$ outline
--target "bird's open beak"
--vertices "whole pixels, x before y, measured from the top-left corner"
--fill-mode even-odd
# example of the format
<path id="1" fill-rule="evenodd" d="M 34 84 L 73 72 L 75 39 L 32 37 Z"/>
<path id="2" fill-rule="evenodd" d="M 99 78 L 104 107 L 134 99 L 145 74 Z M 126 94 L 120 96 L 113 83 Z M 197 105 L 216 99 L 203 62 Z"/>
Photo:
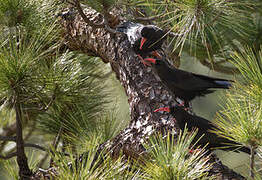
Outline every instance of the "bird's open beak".
<path id="1" fill-rule="evenodd" d="M 140 45 L 140 49 L 141 51 L 144 44 L 147 39 L 143 37 L 142 36 Z"/>
<path id="2" fill-rule="evenodd" d="M 170 108 L 168 107 L 164 107 L 160 108 L 153 111 L 155 112 L 163 111 L 170 112 Z"/>
<path id="3" fill-rule="evenodd" d="M 149 62 L 155 64 L 156 64 L 156 59 L 152 58 L 146 58 L 142 60 L 145 61 L 146 65 L 148 61 Z"/>

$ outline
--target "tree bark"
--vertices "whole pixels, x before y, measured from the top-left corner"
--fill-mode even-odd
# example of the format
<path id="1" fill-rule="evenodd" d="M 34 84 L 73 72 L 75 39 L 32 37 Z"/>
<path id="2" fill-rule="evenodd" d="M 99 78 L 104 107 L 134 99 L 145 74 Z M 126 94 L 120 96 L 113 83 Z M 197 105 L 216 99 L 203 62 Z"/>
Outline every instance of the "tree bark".
<path id="1" fill-rule="evenodd" d="M 131 46 L 124 34 L 114 34 L 107 32 L 105 28 L 97 28 L 90 25 L 86 24 L 79 14 L 75 11 L 74 15 L 70 13 L 70 18 L 63 18 L 61 22 L 64 30 L 63 37 L 68 47 L 72 50 L 76 50 L 91 55 L 100 57 L 105 62 L 109 62 L 118 79 L 124 88 L 127 96 L 130 107 L 131 121 L 128 127 L 122 131 L 114 138 L 110 141 L 104 143 L 100 148 L 106 148 L 111 150 L 113 156 L 118 156 L 121 150 L 126 155 L 130 157 L 136 157 L 144 152 L 142 144 L 153 132 L 158 131 L 164 132 L 166 131 L 170 131 L 174 134 L 178 133 L 176 125 L 171 116 L 152 112 L 157 108 L 165 106 L 169 106 L 176 103 L 172 92 L 161 83 L 150 67 L 145 67 L 140 61 L 136 54 L 132 51 Z M 214 156 L 212 156 L 212 162 L 214 163 L 214 167 L 210 172 L 210 174 L 215 175 L 221 179 L 243 179 L 243 177 L 232 171 L 225 166 Z M 89 7 L 85 7 L 84 12 L 92 23 L 99 24 L 102 20 L 102 15 Z M 124 20 L 121 10 L 115 9 L 110 13 L 119 19 L 120 22 Z"/>
<path id="2" fill-rule="evenodd" d="M 22 129 L 22 117 L 21 108 L 19 102 L 19 98 L 17 98 L 16 101 L 15 105 L 16 119 L 16 145 L 17 161 L 19 168 L 19 175 L 21 179 L 29 179 L 29 178 L 32 174 L 32 173 L 29 168 L 26 155 L 25 154 L 24 147 L 24 143 Z"/>

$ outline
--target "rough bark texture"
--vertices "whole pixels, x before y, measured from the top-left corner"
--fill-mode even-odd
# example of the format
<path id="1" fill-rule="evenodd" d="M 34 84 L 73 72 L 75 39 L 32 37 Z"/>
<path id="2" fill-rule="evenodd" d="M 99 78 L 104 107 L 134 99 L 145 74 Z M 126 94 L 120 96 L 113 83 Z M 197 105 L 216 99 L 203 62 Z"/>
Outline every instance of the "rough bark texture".
<path id="1" fill-rule="evenodd" d="M 19 167 L 19 175 L 20 179 L 29 179 L 29 178 L 32 174 L 31 170 L 29 168 L 26 155 L 25 154 L 24 147 L 24 143 L 22 131 L 22 125 L 21 110 L 20 106 L 17 101 L 16 105 L 15 103 L 16 119 L 16 139 L 17 159 L 17 163 Z"/>
<path id="2" fill-rule="evenodd" d="M 62 23 L 64 30 L 64 34 L 63 34 L 66 44 L 70 49 L 84 52 L 85 53 L 98 56 L 105 62 L 109 62 L 113 70 L 124 88 L 128 98 L 128 102 L 130 106 L 131 120 L 129 126 L 118 134 L 115 138 L 108 142 L 104 143 L 101 147 L 110 149 L 113 155 L 118 155 L 121 149 L 125 155 L 133 157 L 144 152 L 144 147 L 140 144 L 147 139 L 154 131 L 171 131 L 174 133 L 178 132 L 176 126 L 170 115 L 162 114 L 153 112 L 154 109 L 176 103 L 173 98 L 173 94 L 165 87 L 150 68 L 143 65 L 135 53 L 133 52 L 127 39 L 124 34 L 111 34 L 103 28 L 94 28 L 85 23 L 82 19 L 81 16 L 76 13 L 69 18 L 63 18 Z M 230 170 L 225 166 L 213 155 L 214 168 L 210 172 L 210 174 L 217 175 L 218 179 L 243 179 L 243 177 Z M 92 9 L 87 7 L 84 11 L 89 19 L 96 23 L 102 22 L 102 16 Z M 120 21 L 124 19 L 116 10 L 112 13 L 116 16 L 119 17 Z"/>

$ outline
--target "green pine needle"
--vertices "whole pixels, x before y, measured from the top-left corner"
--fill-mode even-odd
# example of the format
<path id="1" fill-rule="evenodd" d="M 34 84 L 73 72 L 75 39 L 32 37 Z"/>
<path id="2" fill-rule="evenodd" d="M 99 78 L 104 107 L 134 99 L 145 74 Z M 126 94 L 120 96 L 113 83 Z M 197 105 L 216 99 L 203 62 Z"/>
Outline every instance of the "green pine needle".
<path id="1" fill-rule="evenodd" d="M 253 44 L 253 41 L 261 34 L 258 28 L 260 22 L 255 22 L 254 16 L 258 8 L 261 3 L 252 1 L 246 1 L 206 0 L 186 0 L 178 1 L 146 0 L 142 1 L 126 0 L 128 4 L 134 7 L 134 11 L 139 10 L 148 17 L 159 17 L 155 19 L 157 25 L 172 32 L 175 37 L 168 38 L 168 44 L 170 48 L 180 54 L 185 52 L 198 59 L 203 64 L 211 68 L 218 69 L 217 67 L 223 65 L 220 69 L 227 69 L 229 56 L 232 50 L 236 50 L 239 43 L 244 44 Z"/>
<path id="2" fill-rule="evenodd" d="M 87 143 L 84 149 L 82 149 L 85 153 L 81 156 L 82 161 L 77 160 L 73 157 L 68 158 L 60 155 L 59 153 L 56 153 L 55 162 L 58 167 L 59 175 L 55 179 L 75 179 L 84 180 L 88 179 L 92 180 L 101 179 L 132 179 L 136 177 L 136 171 L 131 168 L 128 161 L 124 161 L 124 159 L 120 157 L 116 159 L 112 159 L 109 154 L 103 152 L 98 156 L 96 160 L 94 160 L 97 154 L 98 146 L 100 141 L 98 136 L 90 139 L 89 143 Z M 71 167 L 68 165 L 71 164 Z"/>
<path id="3" fill-rule="evenodd" d="M 109 8 L 113 6 L 118 1 L 116 0 L 95 0 L 97 1 L 91 0 L 87 0 L 89 1 L 83 1 L 83 3 L 84 3 L 91 7 L 97 11 L 101 13 L 105 13 L 104 12 L 109 10 Z"/>
<path id="4" fill-rule="evenodd" d="M 207 162 L 209 158 L 204 154 L 206 153 L 204 149 L 199 149 L 195 145 L 191 145 L 192 142 L 197 132 L 192 132 L 189 135 L 186 129 L 183 133 L 181 132 L 176 142 L 174 141 L 175 136 L 169 134 L 164 138 L 160 134 L 152 137 L 150 140 L 150 145 L 146 144 L 145 146 L 149 154 L 150 161 L 145 161 L 145 166 L 142 165 L 143 179 L 157 179 L 161 180 L 172 179 L 213 179 L 207 176 L 207 171 L 213 166 Z"/>
<path id="5" fill-rule="evenodd" d="M 243 145 L 256 147 L 262 145 L 262 93 L 262 72 L 261 70 L 262 56 L 261 52 L 255 54 L 251 48 L 247 48 L 240 53 L 235 53 L 233 57 L 233 63 L 237 68 L 240 71 L 243 81 L 237 81 L 232 88 L 228 92 L 226 96 L 227 100 L 227 104 L 226 105 L 218 116 L 216 123 L 220 127 L 221 131 L 217 132 L 220 135 L 226 138 L 242 143 Z"/>

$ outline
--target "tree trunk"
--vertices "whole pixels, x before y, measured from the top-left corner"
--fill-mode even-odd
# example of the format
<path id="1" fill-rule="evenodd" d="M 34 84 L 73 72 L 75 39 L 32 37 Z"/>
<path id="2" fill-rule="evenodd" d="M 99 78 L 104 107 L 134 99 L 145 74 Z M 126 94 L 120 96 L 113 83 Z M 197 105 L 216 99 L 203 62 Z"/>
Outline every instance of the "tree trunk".
<path id="1" fill-rule="evenodd" d="M 107 148 L 111 150 L 113 156 L 117 156 L 120 152 L 121 149 L 125 155 L 135 157 L 145 151 L 142 144 L 154 131 L 171 131 L 174 133 L 178 133 L 175 123 L 170 115 L 165 115 L 158 113 L 153 113 L 154 109 L 165 106 L 169 106 L 176 103 L 174 100 L 172 92 L 162 84 L 160 80 L 155 75 L 150 67 L 145 67 L 140 61 L 136 54 L 132 51 L 131 46 L 124 34 L 119 33 L 115 34 L 110 33 L 104 28 L 96 28 L 86 24 L 79 14 L 76 11 L 72 16 L 72 12 L 67 14 L 71 17 L 69 18 L 65 17 L 61 20 L 64 31 L 63 36 L 67 45 L 71 50 L 75 50 L 83 52 L 93 56 L 99 56 L 105 63 L 109 62 L 118 79 L 123 86 L 128 97 L 128 102 L 130 106 L 131 120 L 129 126 L 110 141 L 103 144 L 102 148 Z M 216 175 L 222 179 L 243 179 L 243 177 L 230 170 L 220 162 L 214 155 L 212 161 L 214 163 L 214 167 L 210 172 L 210 174 Z M 99 24 L 103 20 L 101 15 L 94 10 L 88 7 L 85 7 L 84 12 L 92 23 Z M 122 12 L 118 9 L 112 10 L 111 14 L 118 18 L 121 23 L 125 18 L 121 16 Z"/>
<path id="2" fill-rule="evenodd" d="M 19 168 L 19 176 L 22 180 L 27 179 L 32 175 L 32 173 L 29 168 L 26 155 L 25 154 L 24 147 L 24 143 L 22 131 L 22 117 L 21 108 L 19 102 L 19 98 L 17 98 L 16 101 L 15 105 L 16 119 L 16 143 L 17 161 Z"/>

